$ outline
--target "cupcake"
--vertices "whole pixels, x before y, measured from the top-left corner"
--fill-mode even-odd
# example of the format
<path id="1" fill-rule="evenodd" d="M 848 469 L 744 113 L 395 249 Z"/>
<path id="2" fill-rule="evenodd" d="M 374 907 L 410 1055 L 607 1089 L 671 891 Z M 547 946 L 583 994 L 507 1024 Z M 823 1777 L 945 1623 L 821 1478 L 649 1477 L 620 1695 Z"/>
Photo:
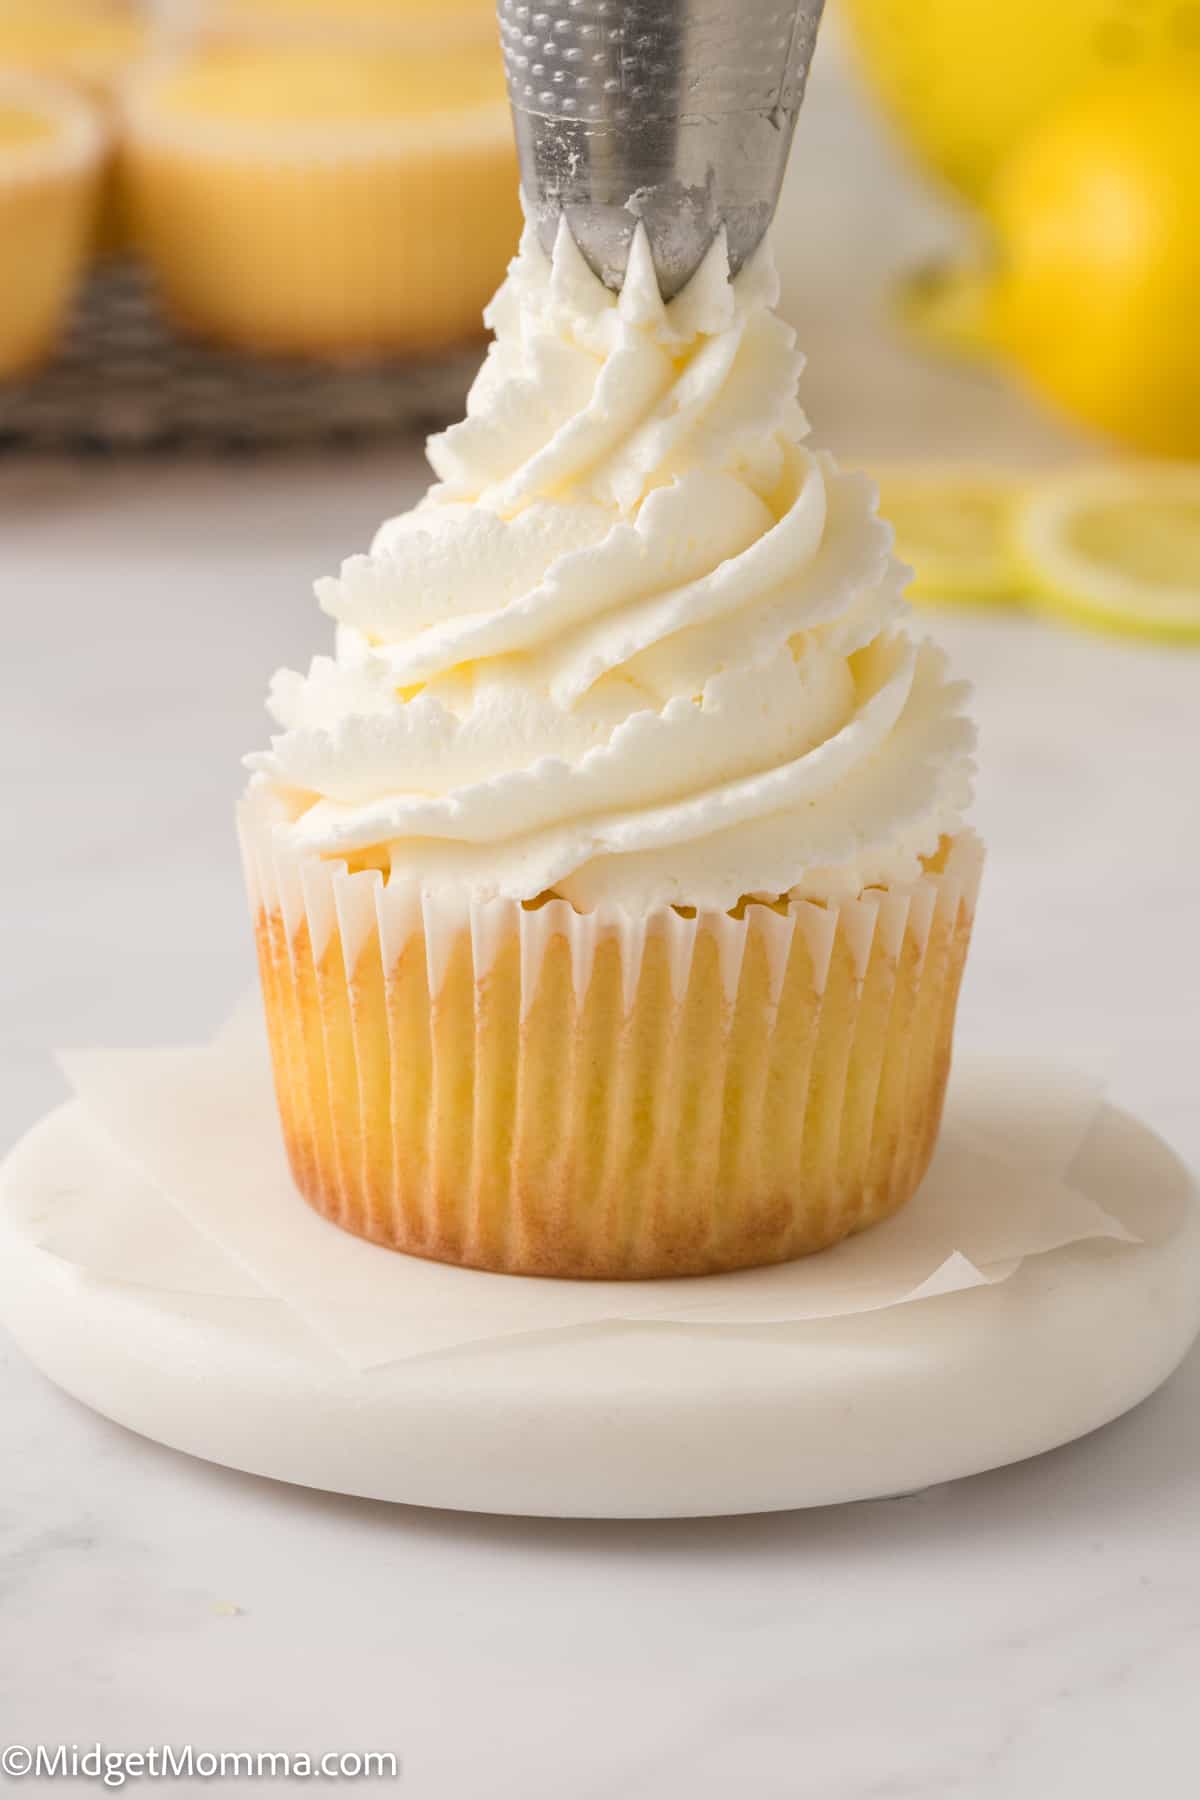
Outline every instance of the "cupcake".
<path id="1" fill-rule="evenodd" d="M 87 259 L 107 138 L 93 108 L 71 90 L 46 81 L 0 73 L 0 264 L 4 271 L 4 300 L 0 310 L 0 379 L 31 371 L 53 352 Z"/>
<path id="2" fill-rule="evenodd" d="M 238 28 L 281 27 L 298 31 L 327 31 L 331 24 L 342 30 L 403 32 L 408 44 L 425 37 L 447 41 L 473 35 L 485 39 L 494 46 L 496 39 L 496 0 L 207 0 L 201 15 L 207 25 L 231 25 Z"/>
<path id="3" fill-rule="evenodd" d="M 21 70 L 69 84 L 98 106 L 107 126 L 111 127 L 120 86 L 147 45 L 150 31 L 139 7 L 127 0 L 7 0 L 0 0 L 0 67 Z M 94 249 L 108 254 L 127 245 L 128 235 L 118 156 L 106 155 L 94 230 Z M 110 147 L 116 136 L 110 131 Z"/>
<path id="4" fill-rule="evenodd" d="M 429 441 L 435 485 L 316 593 L 337 627 L 335 653 L 274 677 L 269 704 L 279 731 L 255 757 L 240 823 L 284 1137 L 298 1189 L 316 1210 L 350 1231 L 403 1252 L 491 1270 L 559 1277 L 636 1278 L 713 1272 L 784 1261 L 832 1244 L 895 1212 L 919 1184 L 936 1140 L 982 853 L 964 821 L 974 735 L 938 649 L 909 636 L 900 567 L 868 481 L 806 446 L 793 332 L 776 316 L 777 280 L 767 246 L 731 281 L 722 238 L 683 293 L 664 306 L 641 233 L 619 298 L 593 276 L 564 227 L 549 259 L 530 230 L 486 318 L 496 336 L 460 423 Z"/>
<path id="5" fill-rule="evenodd" d="M 147 30 L 138 7 L 124 0 L 11 0 L 0 0 L 0 65 L 68 81 L 98 103 L 111 100 L 125 74 L 144 46 Z"/>
<path id="6" fill-rule="evenodd" d="M 293 35 L 213 41 L 134 82 L 127 107 L 129 180 L 138 241 L 157 278 L 166 306 L 182 326 L 217 341 L 258 351 L 334 356 L 370 353 L 437 351 L 477 336 L 479 312 L 517 242 L 520 222 L 516 167 L 498 50 L 491 39 L 453 47 L 419 42 L 403 47 L 349 34 L 329 41 Z"/>

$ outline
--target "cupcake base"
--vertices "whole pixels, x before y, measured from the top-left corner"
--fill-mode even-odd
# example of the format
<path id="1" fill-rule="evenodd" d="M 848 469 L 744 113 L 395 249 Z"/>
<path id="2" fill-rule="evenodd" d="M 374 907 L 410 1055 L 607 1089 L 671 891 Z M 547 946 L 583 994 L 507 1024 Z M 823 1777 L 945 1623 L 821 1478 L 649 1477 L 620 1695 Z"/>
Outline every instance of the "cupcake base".
<path id="1" fill-rule="evenodd" d="M 617 1279 L 696 1275 L 785 1261 L 825 1247 L 890 1215 L 915 1192 L 935 1145 L 949 1065 L 954 1013 L 983 858 L 977 839 L 962 835 L 919 883 L 830 906 L 797 901 L 687 917 L 672 908 L 637 922 L 616 911 L 579 916 L 561 899 L 531 909 L 507 901 L 459 908 L 333 863 L 292 857 L 246 804 L 240 818 L 280 1113 L 295 1183 L 314 1210 L 361 1237 L 409 1254 L 512 1274 Z"/>

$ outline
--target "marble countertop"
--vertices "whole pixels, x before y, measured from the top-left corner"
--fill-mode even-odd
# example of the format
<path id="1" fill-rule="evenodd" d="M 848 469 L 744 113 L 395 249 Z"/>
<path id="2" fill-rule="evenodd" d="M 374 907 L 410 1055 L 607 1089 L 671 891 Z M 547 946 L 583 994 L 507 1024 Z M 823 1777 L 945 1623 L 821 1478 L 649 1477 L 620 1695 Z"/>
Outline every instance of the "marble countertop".
<path id="1" fill-rule="evenodd" d="M 1194 1702 L 1200 1659 L 1200 1354 L 1140 1410 L 1090 1439 L 1031 1463 L 903 1500 L 791 1515 L 677 1524 L 544 1523 L 395 1509 L 293 1490 L 200 1464 L 133 1437 L 58 1394 L 0 1339 L 0 1738 L 134 1747 L 166 1741 L 214 1749 L 395 1749 L 413 1800 L 659 1800 L 663 1796 L 836 1800 L 1123 1800 L 1134 1789 L 1172 1800 L 1195 1786 Z M 208 1032 L 252 977 L 230 818 L 241 750 L 263 739 L 262 690 L 271 667 L 307 657 L 321 632 L 308 584 L 416 495 L 420 458 L 411 450 L 263 465 L 0 465 L 7 689 L 0 728 L 9 769 L 0 1143 L 7 1146 L 65 1091 L 48 1051 L 57 1044 L 181 1041 Z M 964 1039 L 1080 1063 L 1200 1166 L 1200 1109 L 1196 1104 L 1200 810 L 1195 779 L 1200 662 L 1182 653 L 1077 635 L 1011 615 L 940 615 L 935 627 L 977 689 L 983 743 L 978 818 L 992 855 L 961 1014 Z M 879 270 L 901 247 L 946 227 L 882 161 L 870 129 L 829 81 L 815 81 L 784 223 L 789 294 L 814 355 L 806 396 L 821 436 L 854 456 L 916 448 L 958 455 L 1053 456 L 1070 447 L 986 378 L 931 370 L 900 354 L 879 331 Z M 816 240 L 832 247 L 818 268 L 798 247 Z"/>

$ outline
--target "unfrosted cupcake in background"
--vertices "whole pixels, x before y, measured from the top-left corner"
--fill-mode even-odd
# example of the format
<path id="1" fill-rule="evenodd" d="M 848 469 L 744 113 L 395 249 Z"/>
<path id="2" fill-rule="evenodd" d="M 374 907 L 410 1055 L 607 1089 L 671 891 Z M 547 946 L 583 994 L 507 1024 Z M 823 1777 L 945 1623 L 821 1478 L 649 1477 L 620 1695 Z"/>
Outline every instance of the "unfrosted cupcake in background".
<path id="1" fill-rule="evenodd" d="M 131 0 L 0 0 L 0 66 L 68 81 L 99 103 L 112 101 L 126 73 L 146 47 L 149 27 L 141 8 Z"/>
<path id="2" fill-rule="evenodd" d="M 453 42 L 476 36 L 496 46 L 496 0 L 201 0 L 189 10 L 192 18 L 210 26 L 231 25 L 237 29 L 282 28 L 300 32 L 327 31 L 331 25 L 344 32 L 384 30 L 393 35 L 402 34 L 406 42 Z"/>
<path id="3" fill-rule="evenodd" d="M 116 105 L 123 82 L 149 47 L 152 32 L 148 13 L 133 0 L 0 0 L 0 67 L 71 85 L 98 108 L 108 133 L 93 232 L 93 248 L 108 254 L 127 246 L 128 236 L 114 126 Z"/>
<path id="4" fill-rule="evenodd" d="M 619 299 L 592 276 L 564 228 L 551 261 L 530 232 L 488 316 L 497 338 L 470 395 L 467 418 L 429 443 L 437 484 L 317 593 L 337 625 L 336 653 L 274 680 L 270 704 L 280 732 L 259 756 L 240 818 L 284 1136 L 299 1189 L 322 1214 L 381 1245 L 482 1268 L 556 1276 L 643 1277 L 716 1271 L 781 1261 L 828 1245 L 894 1212 L 921 1180 L 938 1128 L 982 852 L 965 825 L 973 734 L 939 651 L 909 637 L 898 566 L 870 484 L 805 447 L 793 334 L 774 313 L 777 285 L 767 247 L 731 283 L 720 239 L 690 286 L 664 308 L 641 235 Z"/>
<path id="5" fill-rule="evenodd" d="M 209 40 L 140 77 L 130 88 L 126 119 L 129 183 L 139 246 L 151 265 L 166 305 L 180 325 L 210 339 L 253 350 L 328 356 L 441 350 L 479 335 L 478 315 L 516 243 L 520 222 L 515 155 L 494 32 L 476 44 L 456 45 L 339 35 L 253 35 Z"/>
<path id="6" fill-rule="evenodd" d="M 31 371 L 53 353 L 87 260 L 107 146 L 105 129 L 94 107 L 68 87 L 27 76 L 0 71 L 0 267 L 3 271 L 3 298 L 0 304 L 0 379 Z"/>

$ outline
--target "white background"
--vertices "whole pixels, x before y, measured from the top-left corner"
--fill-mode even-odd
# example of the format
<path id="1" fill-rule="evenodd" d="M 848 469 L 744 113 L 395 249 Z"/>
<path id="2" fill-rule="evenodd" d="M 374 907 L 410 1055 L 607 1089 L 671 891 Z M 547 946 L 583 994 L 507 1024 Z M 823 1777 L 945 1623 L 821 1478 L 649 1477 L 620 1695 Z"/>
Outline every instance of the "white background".
<path id="1" fill-rule="evenodd" d="M 273 1748 L 396 1748 L 413 1800 L 572 1800 L 804 1796 L 832 1800 L 1182 1797 L 1195 1791 L 1194 1696 L 1200 1672 L 1200 1358 L 1134 1415 L 1081 1444 L 1027 1465 L 906 1500 L 806 1514 L 674 1525 L 556 1524 L 434 1514 L 306 1494 L 199 1464 L 129 1436 L 56 1393 L 0 1339 L 0 1739 Z M 230 818 L 241 751 L 263 740 L 266 675 L 324 644 L 309 585 L 420 491 L 419 454 L 404 450 L 256 465 L 0 465 L 4 615 L 5 945 L 0 1141 L 8 1145 L 64 1092 L 51 1045 L 185 1040 L 209 1032 L 252 975 Z M 1199 660 L 1185 653 L 1085 637 L 1011 616 L 941 615 L 930 621 L 976 686 L 983 756 L 977 816 L 991 855 L 961 1018 L 964 1038 L 1004 1051 L 1027 1047 L 1104 1073 L 1111 1090 L 1198 1164 Z M 801 124 L 779 234 L 790 305 L 813 359 L 804 394 L 817 436 L 853 460 L 913 452 L 1031 461 L 1079 452 L 987 376 L 950 372 L 902 354 L 885 334 L 887 272 L 948 239 L 952 222 L 900 172 L 845 84 L 830 42 Z"/>

